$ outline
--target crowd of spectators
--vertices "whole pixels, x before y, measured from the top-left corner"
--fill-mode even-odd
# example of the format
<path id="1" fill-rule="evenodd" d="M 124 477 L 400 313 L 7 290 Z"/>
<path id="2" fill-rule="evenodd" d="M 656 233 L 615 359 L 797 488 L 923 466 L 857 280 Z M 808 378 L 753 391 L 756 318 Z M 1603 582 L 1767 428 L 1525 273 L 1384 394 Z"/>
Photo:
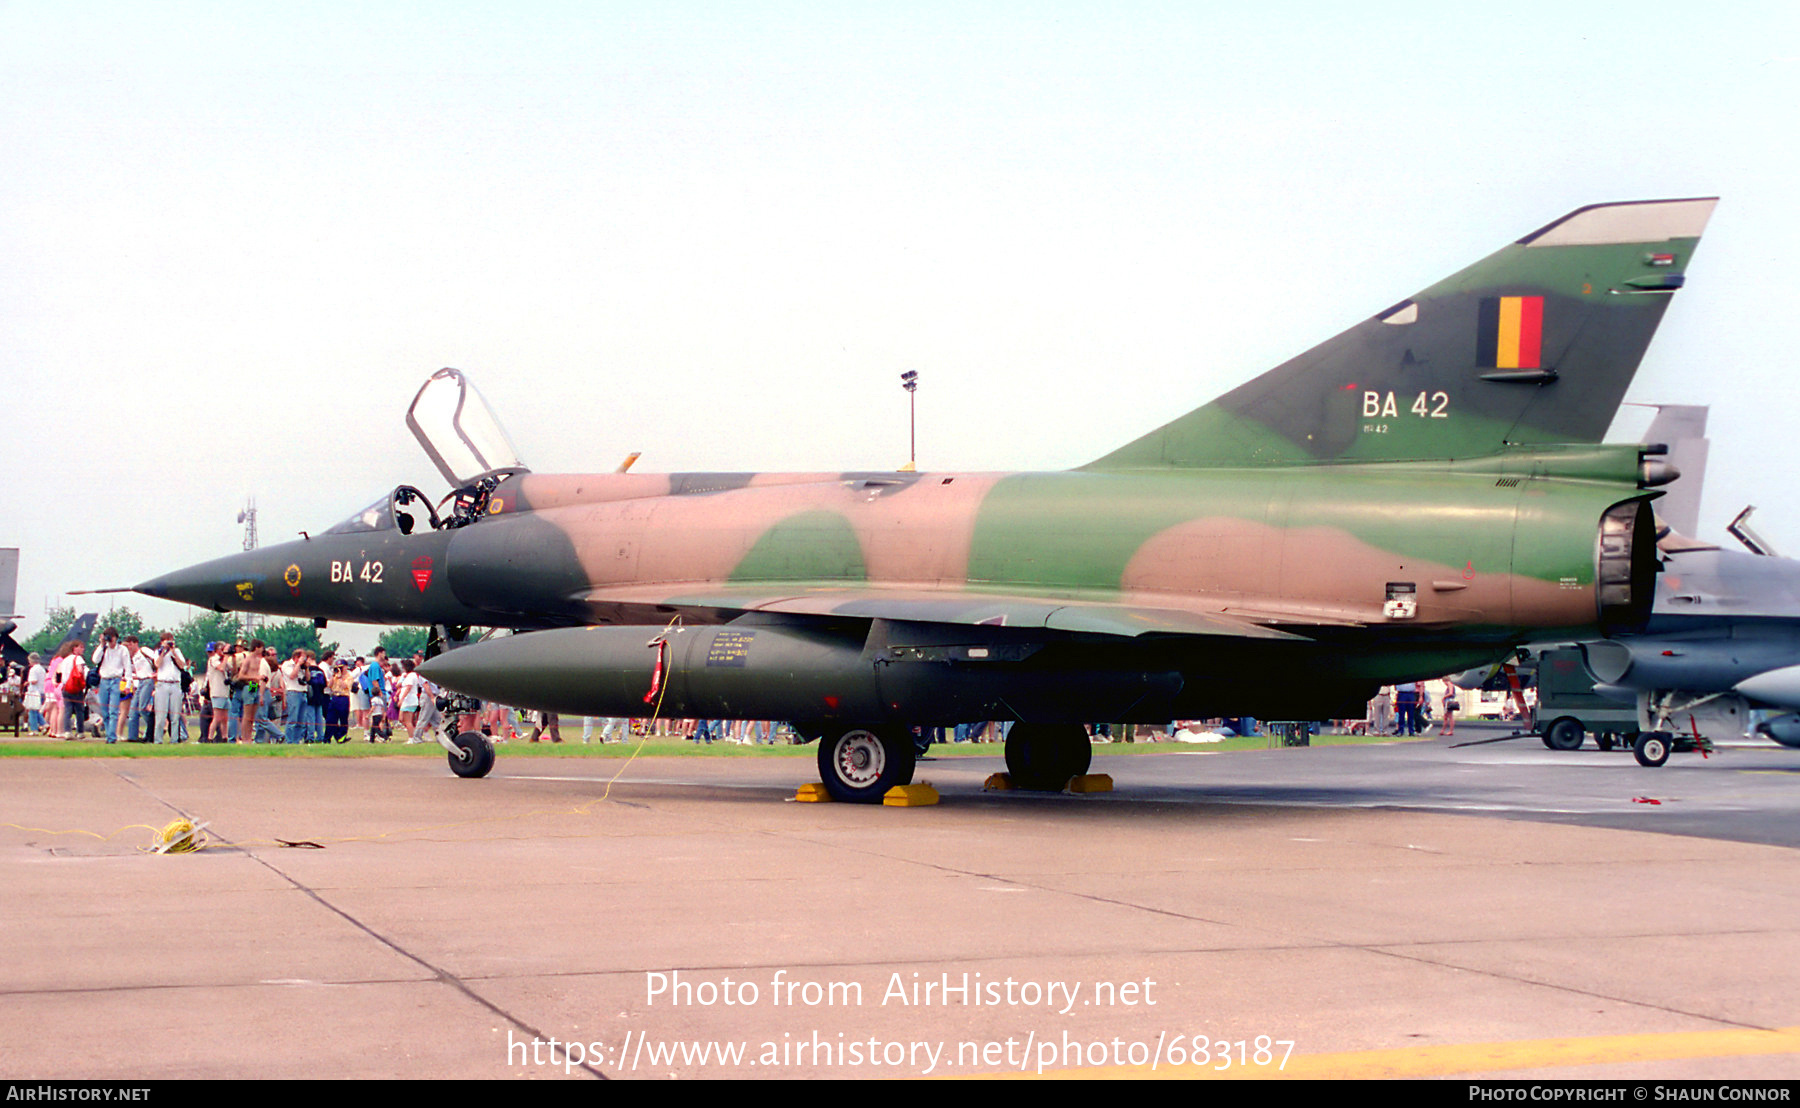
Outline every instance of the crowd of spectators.
<path id="1" fill-rule="evenodd" d="M 395 661 L 379 646 L 367 657 L 296 649 L 285 659 L 259 640 L 208 643 L 204 659 L 188 660 L 166 631 L 152 647 L 108 627 L 90 653 L 80 640 L 67 641 L 47 659 L 31 653 L 25 670 L 12 667 L 0 689 L 10 703 L 22 703 L 30 733 L 69 740 L 92 735 L 107 742 L 318 743 L 347 741 L 353 726 L 370 742 L 393 741 L 398 729 L 409 743 L 430 741 L 430 730 L 443 723 L 438 688 L 416 671 L 423 654 Z M 786 724 L 766 721 L 584 717 L 580 741 L 623 742 L 638 735 L 707 744 L 719 741 L 752 744 L 804 741 Z M 1423 682 L 1382 688 L 1363 721 L 1331 721 L 1337 729 L 1401 735 L 1419 735 L 1436 706 L 1442 733 L 1452 734 L 1462 692 L 1446 681 L 1430 692 Z M 479 729 L 497 741 L 563 742 L 558 715 L 485 703 L 455 720 L 456 729 Z M 1004 742 L 1010 723 L 986 722 L 920 730 L 920 742 Z M 1128 742 L 1175 736 L 1181 723 L 1162 728 L 1120 727 L 1117 739 Z M 1205 721 L 1206 727 L 1248 736 L 1258 732 L 1256 720 Z M 1111 724 L 1090 727 L 1095 742 L 1116 741 Z"/>
<path id="2" fill-rule="evenodd" d="M 408 742 L 423 741 L 426 730 L 441 720 L 436 708 L 437 690 L 416 671 L 420 656 L 394 661 L 378 646 L 370 657 L 340 657 L 335 651 L 296 649 L 285 659 L 259 640 L 207 643 L 205 658 L 188 659 L 166 631 L 152 648 L 108 628 L 90 653 L 79 639 L 64 643 L 49 659 L 31 653 L 25 673 L 15 675 L 31 733 L 70 740 L 92 735 L 108 742 L 274 742 L 297 743 L 344 741 L 353 722 L 370 742 L 393 740 L 397 724 Z"/>

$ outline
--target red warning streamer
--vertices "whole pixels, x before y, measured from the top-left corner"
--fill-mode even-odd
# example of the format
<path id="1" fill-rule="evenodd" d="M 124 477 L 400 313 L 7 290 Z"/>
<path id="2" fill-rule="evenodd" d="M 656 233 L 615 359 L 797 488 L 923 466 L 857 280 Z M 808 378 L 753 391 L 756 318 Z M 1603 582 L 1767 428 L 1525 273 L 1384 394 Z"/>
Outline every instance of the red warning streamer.
<path id="1" fill-rule="evenodd" d="M 648 645 L 656 649 L 657 653 L 654 665 L 650 688 L 643 698 L 643 702 L 647 704 L 652 703 L 656 698 L 661 688 L 664 672 L 667 647 L 667 640 L 659 638 Z"/>

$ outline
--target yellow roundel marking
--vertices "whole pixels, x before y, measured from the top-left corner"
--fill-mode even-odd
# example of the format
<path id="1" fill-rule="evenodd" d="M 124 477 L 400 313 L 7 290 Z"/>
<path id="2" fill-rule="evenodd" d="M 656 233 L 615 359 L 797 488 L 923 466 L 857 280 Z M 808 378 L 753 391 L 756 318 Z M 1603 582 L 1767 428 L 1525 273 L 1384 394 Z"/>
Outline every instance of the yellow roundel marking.
<path id="1" fill-rule="evenodd" d="M 504 500 L 497 498 L 490 500 L 488 510 L 490 514 L 499 514 L 504 508 Z"/>
<path id="2" fill-rule="evenodd" d="M 291 564 L 287 568 L 284 574 L 284 581 L 290 588 L 297 587 L 300 582 L 302 576 L 300 568 L 297 564 Z"/>

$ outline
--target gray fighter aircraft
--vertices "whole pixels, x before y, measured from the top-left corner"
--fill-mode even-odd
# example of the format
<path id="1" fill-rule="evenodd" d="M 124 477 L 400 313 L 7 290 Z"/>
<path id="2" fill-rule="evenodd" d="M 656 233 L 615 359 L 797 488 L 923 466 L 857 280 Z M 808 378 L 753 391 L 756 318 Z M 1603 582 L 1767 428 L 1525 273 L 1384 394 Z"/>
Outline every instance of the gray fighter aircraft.
<path id="1" fill-rule="evenodd" d="M 25 669 L 30 655 L 16 639 L 18 613 L 16 600 L 20 550 L 16 548 L 0 548 L 0 675 L 9 664 Z M 89 612 L 79 616 L 65 634 L 59 646 L 72 640 L 90 642 L 99 613 Z"/>
<path id="2" fill-rule="evenodd" d="M 1664 540 L 1667 561 L 1658 581 L 1652 619 L 1642 634 L 1583 644 L 1587 666 L 1604 687 L 1637 694 L 1640 726 L 1651 731 L 1700 733 L 1723 718 L 1741 728 L 1753 710 L 1774 710 L 1780 713 L 1754 726 L 1755 733 L 1800 749 L 1800 561 L 1778 556 L 1747 529 L 1748 508 L 1734 523 L 1734 530 L 1751 536 L 1749 553 L 1691 541 L 1674 534 Z"/>
<path id="3" fill-rule="evenodd" d="M 1664 568 L 1658 578 L 1651 617 L 1642 632 L 1581 644 L 1587 666 L 1598 682 L 1596 691 L 1637 703 L 1641 762 L 1662 765 L 1676 735 L 1699 740 L 1708 730 L 1741 733 L 1754 710 L 1779 713 L 1753 727 L 1755 732 L 1782 744 L 1800 748 L 1800 561 L 1782 557 L 1748 526 L 1749 507 L 1727 528 L 1747 549 L 1731 550 L 1695 539 L 1707 451 L 1705 407 L 1664 406 L 1645 438 L 1670 445 L 1669 457 L 1682 474 L 1656 506 Z M 1586 736 L 1578 718 L 1555 716 L 1544 730 L 1546 744 L 1558 749 L 1578 749 Z"/>
<path id="4" fill-rule="evenodd" d="M 0 548 L 0 671 L 8 664 L 26 665 L 27 655 L 13 637 L 13 632 L 17 629 L 16 592 L 19 558 L 19 548 Z"/>

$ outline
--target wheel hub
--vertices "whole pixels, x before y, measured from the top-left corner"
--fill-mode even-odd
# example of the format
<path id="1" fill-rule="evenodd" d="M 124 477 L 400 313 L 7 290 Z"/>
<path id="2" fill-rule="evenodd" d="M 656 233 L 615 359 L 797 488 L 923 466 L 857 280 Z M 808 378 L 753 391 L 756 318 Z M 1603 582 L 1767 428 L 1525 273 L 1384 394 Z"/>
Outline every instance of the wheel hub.
<path id="1" fill-rule="evenodd" d="M 885 751 L 878 738 L 866 731 L 853 731 L 840 738 L 837 746 L 835 762 L 840 779 L 854 787 L 866 787 L 879 779 L 885 767 Z"/>

